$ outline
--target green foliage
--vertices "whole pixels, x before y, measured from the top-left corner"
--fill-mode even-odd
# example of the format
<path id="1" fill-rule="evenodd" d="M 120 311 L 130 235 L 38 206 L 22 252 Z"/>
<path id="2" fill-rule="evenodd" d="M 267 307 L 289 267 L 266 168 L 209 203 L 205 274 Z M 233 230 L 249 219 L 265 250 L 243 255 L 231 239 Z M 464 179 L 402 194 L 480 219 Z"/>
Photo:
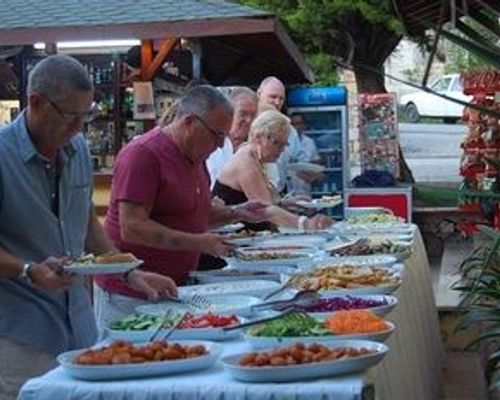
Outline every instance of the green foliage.
<path id="1" fill-rule="evenodd" d="M 315 85 L 322 86 L 329 86 L 336 85 L 339 79 L 336 66 L 334 62 L 334 57 L 324 53 L 318 53 L 312 55 L 306 56 L 308 61 L 315 73 Z"/>
<path id="2" fill-rule="evenodd" d="M 280 17 L 291 36 L 309 61 L 317 79 L 317 84 L 329 85 L 337 82 L 335 59 L 347 59 L 350 54 L 362 58 L 362 62 L 374 67 L 381 66 L 397 43 L 404 32 L 403 26 L 393 12 L 391 0 L 237 0 L 241 3 L 275 13 Z M 372 39 L 378 37 L 378 41 Z"/>
<path id="3" fill-rule="evenodd" d="M 462 263 L 461 268 L 463 275 L 463 279 L 455 285 L 455 289 L 464 293 L 466 302 L 468 306 L 468 310 L 457 327 L 457 331 L 479 324 L 484 327 L 478 339 L 468 344 L 467 348 L 474 346 L 480 342 L 497 343 L 500 336 L 500 232 L 485 226 L 480 228 L 482 232 L 491 238 L 491 242 L 484 246 L 477 249 Z M 496 351 L 489 356 L 485 370 L 486 377 L 490 385 L 490 390 L 500 386 L 500 351 L 497 344 Z"/>

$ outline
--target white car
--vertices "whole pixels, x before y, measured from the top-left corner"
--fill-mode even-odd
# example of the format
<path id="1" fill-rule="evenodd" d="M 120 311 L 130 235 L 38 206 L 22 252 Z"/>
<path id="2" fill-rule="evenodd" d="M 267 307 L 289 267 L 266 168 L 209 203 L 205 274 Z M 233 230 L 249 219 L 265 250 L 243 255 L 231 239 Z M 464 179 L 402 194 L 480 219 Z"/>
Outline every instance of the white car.
<path id="1" fill-rule="evenodd" d="M 404 114 L 409 122 L 417 122 L 422 116 L 443 118 L 444 122 L 451 123 L 458 121 L 462 116 L 464 107 L 460 104 L 450 101 L 430 93 L 419 90 L 418 91 L 401 96 L 400 103 L 403 107 Z M 459 74 L 444 75 L 437 79 L 430 87 L 434 91 L 441 94 L 464 101 L 471 102 L 472 96 L 463 95 L 463 89 L 459 78 Z"/>

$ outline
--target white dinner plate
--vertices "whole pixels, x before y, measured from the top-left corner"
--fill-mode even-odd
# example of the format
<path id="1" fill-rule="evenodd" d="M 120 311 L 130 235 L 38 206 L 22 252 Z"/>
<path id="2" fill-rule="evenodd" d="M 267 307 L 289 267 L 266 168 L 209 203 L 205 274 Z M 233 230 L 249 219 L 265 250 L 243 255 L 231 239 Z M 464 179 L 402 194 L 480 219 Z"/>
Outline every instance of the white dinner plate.
<path id="1" fill-rule="evenodd" d="M 304 201 L 302 200 L 296 201 L 296 204 L 302 207 L 310 209 L 322 209 L 333 208 L 343 203 L 343 202 L 342 198 L 336 201 L 323 201 L 320 199 L 314 199 L 311 201 Z"/>
<path id="2" fill-rule="evenodd" d="M 194 371 L 209 368 L 215 363 L 222 353 L 223 347 L 219 344 L 203 341 L 175 341 L 183 345 L 203 345 L 208 349 L 208 354 L 200 357 L 169 361 L 152 362 L 133 364 L 101 365 L 80 365 L 73 362 L 76 356 L 88 349 L 70 351 L 60 354 L 57 359 L 63 370 L 72 377 L 78 379 L 94 381 L 137 378 L 156 376 L 163 376 Z"/>
<path id="3" fill-rule="evenodd" d="M 219 328 L 203 328 L 177 329 L 170 335 L 169 340 L 199 340 L 220 341 L 227 340 L 239 337 L 242 331 L 238 330 L 225 331 L 220 326 Z M 147 342 L 157 329 L 156 328 L 145 330 L 116 330 L 108 328 L 106 330 L 108 337 L 119 340 L 124 340 L 136 343 Z M 162 339 L 162 330 L 158 334 L 158 338 Z M 167 332 L 168 328 L 163 331 Z"/>
<path id="4" fill-rule="evenodd" d="M 254 336 L 247 333 L 244 334 L 245 341 L 249 344 L 251 348 L 258 350 L 280 346 L 286 346 L 293 343 L 300 342 L 306 344 L 310 344 L 319 342 L 324 344 L 336 341 L 353 340 L 366 340 L 379 342 L 383 342 L 388 339 L 396 327 L 392 322 L 386 321 L 389 326 L 389 329 L 380 332 L 351 334 L 343 334 L 335 335 L 335 334 L 319 336 L 292 336 L 288 337 L 282 336 L 278 337 L 264 336 Z"/>
<path id="5" fill-rule="evenodd" d="M 235 232 L 244 228 L 244 224 L 242 223 L 236 223 L 232 224 L 229 224 L 210 230 L 214 233 L 224 234 L 231 233 Z"/>
<path id="6" fill-rule="evenodd" d="M 235 314 L 241 316 L 250 316 L 254 314 L 250 307 L 262 301 L 256 297 L 240 295 L 214 295 L 209 298 L 211 305 L 205 309 L 200 309 L 190 308 L 185 305 L 173 302 L 165 301 L 153 304 L 147 304 L 135 307 L 136 312 L 140 314 L 157 315 L 164 315 L 167 310 L 182 311 L 188 311 L 194 314 L 199 314 L 209 312 L 225 315 Z M 276 281 L 275 283 L 279 285 Z"/>
<path id="7" fill-rule="evenodd" d="M 246 382 L 261 383 L 303 381 L 340 375 L 363 371 L 375 365 L 382 360 L 388 351 L 388 347 L 381 343 L 366 341 L 340 341 L 327 346 L 331 348 L 345 347 L 366 348 L 375 351 L 374 353 L 352 358 L 321 362 L 286 366 L 274 366 L 256 367 L 240 366 L 238 362 L 245 353 L 225 357 L 221 360 L 225 368 L 235 379 Z"/>
<path id="8" fill-rule="evenodd" d="M 287 164 L 287 169 L 291 171 L 299 171 L 317 173 L 323 172 L 325 169 L 325 167 L 321 165 L 307 162 L 293 162 L 295 163 L 291 163 Z"/>
<path id="9" fill-rule="evenodd" d="M 366 300 L 381 301 L 386 300 L 387 304 L 375 307 L 365 308 L 374 314 L 379 316 L 383 316 L 387 314 L 395 308 L 398 303 L 398 299 L 394 296 L 388 295 L 359 295 L 350 297 L 358 297 Z M 323 320 L 327 318 L 337 311 L 326 311 L 324 312 L 307 312 L 312 316 L 318 319 Z M 322 294 L 321 298 L 329 298 L 340 297 L 344 298 L 348 296 L 337 296 L 327 297 Z"/>
<path id="10" fill-rule="evenodd" d="M 141 265 L 144 262 L 141 260 L 136 260 L 138 261 L 123 263 L 111 263 L 103 264 L 77 263 L 66 266 L 63 266 L 63 270 L 67 273 L 79 275 L 93 275 L 116 274 L 122 274 Z"/>

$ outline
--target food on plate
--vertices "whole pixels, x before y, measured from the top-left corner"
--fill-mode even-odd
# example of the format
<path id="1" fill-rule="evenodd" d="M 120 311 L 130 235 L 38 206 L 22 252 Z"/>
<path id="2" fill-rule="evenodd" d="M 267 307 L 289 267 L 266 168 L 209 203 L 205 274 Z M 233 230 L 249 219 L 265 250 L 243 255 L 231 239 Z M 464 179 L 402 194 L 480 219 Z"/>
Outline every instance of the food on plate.
<path id="1" fill-rule="evenodd" d="M 324 337 L 335 335 L 343 335 L 373 333 L 388 331 L 391 327 L 385 320 L 377 316 L 366 310 L 350 310 L 348 311 L 339 311 L 324 321 L 315 318 L 306 314 L 293 313 L 277 319 L 249 328 L 248 332 L 250 336 L 261 337 L 276 337 L 280 338 L 295 337 L 309 337 L 313 336 Z"/>
<path id="2" fill-rule="evenodd" d="M 351 296 L 347 296 L 343 297 L 322 298 L 313 304 L 308 306 L 297 306 L 307 312 L 334 312 L 343 310 L 364 309 L 374 308 L 388 305 L 388 301 L 386 299 L 378 300 L 368 299 Z"/>
<path id="3" fill-rule="evenodd" d="M 124 263 L 128 263 L 132 262 L 137 261 L 137 258 L 131 253 L 114 253 L 112 254 L 106 254 L 100 255 L 95 257 L 95 263 L 98 264 L 103 264 Z"/>
<path id="4" fill-rule="evenodd" d="M 254 261 L 275 260 L 279 260 L 283 259 L 285 260 L 299 258 L 304 257 L 304 254 L 288 252 L 266 251 L 260 252 L 247 252 L 249 253 L 241 252 L 237 252 L 237 259 L 244 261 Z"/>
<path id="5" fill-rule="evenodd" d="M 295 313 L 291 313 L 280 318 L 263 323 L 254 327 L 249 328 L 248 332 L 253 336 L 276 337 L 296 337 L 319 336 L 329 335 L 332 333 L 323 326 L 322 322 L 311 316 Z"/>
<path id="6" fill-rule="evenodd" d="M 300 245 L 287 244 L 285 245 L 274 245 L 255 247 L 247 247 L 243 250 L 246 251 L 267 251 L 271 252 L 276 251 L 299 250 L 310 250 L 311 248 L 310 246 Z"/>
<path id="7" fill-rule="evenodd" d="M 313 203 L 336 203 L 343 199 L 341 195 L 323 195 L 321 198 L 312 200 Z"/>
<path id="8" fill-rule="evenodd" d="M 367 310 L 343 310 L 345 311 L 340 311 L 332 315 L 325 320 L 325 326 L 336 334 L 345 334 L 366 333 L 381 332 L 390 329 L 390 327 L 383 318 L 377 316 Z"/>
<path id="9" fill-rule="evenodd" d="M 339 246 L 334 249 L 330 250 L 330 255 L 343 256 L 369 255 L 376 254 L 398 254 L 409 255 L 411 252 L 411 245 L 406 243 L 401 243 L 395 242 L 389 239 L 379 240 L 364 238 L 356 241 L 356 242 L 342 246 Z"/>
<path id="10" fill-rule="evenodd" d="M 240 358 L 238 362 L 240 366 L 252 367 L 271 366 L 281 366 L 312 363 L 318 362 L 331 361 L 349 358 L 358 357 L 373 353 L 376 351 L 362 347 L 357 348 L 353 347 L 340 347 L 330 348 L 322 344 L 315 343 L 308 345 L 303 344 L 299 342 L 286 347 L 282 347 L 268 351 L 247 353 Z"/>
<path id="11" fill-rule="evenodd" d="M 108 264 L 129 263 L 138 261 L 136 257 L 131 253 L 108 253 L 96 256 L 93 254 L 89 254 L 83 255 L 74 260 L 72 264 Z"/>
<path id="12" fill-rule="evenodd" d="M 145 345 L 139 346 L 134 345 L 128 342 L 119 340 L 114 342 L 110 345 L 94 349 L 87 350 L 81 353 L 74 359 L 74 363 L 84 365 L 101 365 L 124 364 L 133 364 L 151 362 L 169 361 L 199 357 L 208 354 L 208 350 L 202 345 L 194 345 L 190 346 L 164 341 L 152 342 Z"/>
<path id="13" fill-rule="evenodd" d="M 348 265 L 325 265 L 291 277 L 289 281 L 290 285 L 305 290 L 330 290 L 390 285 L 400 283 L 400 278 L 394 274 L 392 270 L 381 267 L 359 267 Z"/>
<path id="14" fill-rule="evenodd" d="M 179 320 L 179 315 L 172 315 L 167 317 L 147 315 L 145 314 L 132 314 L 112 323 L 109 327 L 113 330 L 126 330 L 128 331 L 153 329 L 162 324 L 166 329 L 172 326 Z M 235 325 L 241 323 L 235 315 L 225 316 L 209 313 L 198 315 L 193 315 L 188 313 L 177 329 L 220 328 Z"/>
<path id="15" fill-rule="evenodd" d="M 379 213 L 369 213 L 363 214 L 357 216 L 353 216 L 347 219 L 347 222 L 351 224 L 356 224 L 379 223 L 400 223 L 405 222 L 403 218 L 391 214 Z"/>
<path id="16" fill-rule="evenodd" d="M 254 231 L 247 229 L 245 229 L 240 231 L 227 234 L 227 235 L 224 236 L 232 239 L 245 238 L 249 238 L 261 236 L 269 235 L 273 232 L 267 230 L 263 231 Z"/>

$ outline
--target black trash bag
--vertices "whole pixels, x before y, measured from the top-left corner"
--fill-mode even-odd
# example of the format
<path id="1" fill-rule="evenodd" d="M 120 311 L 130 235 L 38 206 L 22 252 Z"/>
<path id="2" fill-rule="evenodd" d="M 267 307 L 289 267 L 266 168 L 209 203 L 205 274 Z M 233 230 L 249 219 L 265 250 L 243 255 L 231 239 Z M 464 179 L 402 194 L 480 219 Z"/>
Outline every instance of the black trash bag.
<path id="1" fill-rule="evenodd" d="M 353 187 L 361 188 L 366 187 L 390 187 L 396 185 L 396 181 L 392 174 L 386 171 L 372 170 L 366 170 L 366 171 L 354 178 L 352 182 Z"/>

